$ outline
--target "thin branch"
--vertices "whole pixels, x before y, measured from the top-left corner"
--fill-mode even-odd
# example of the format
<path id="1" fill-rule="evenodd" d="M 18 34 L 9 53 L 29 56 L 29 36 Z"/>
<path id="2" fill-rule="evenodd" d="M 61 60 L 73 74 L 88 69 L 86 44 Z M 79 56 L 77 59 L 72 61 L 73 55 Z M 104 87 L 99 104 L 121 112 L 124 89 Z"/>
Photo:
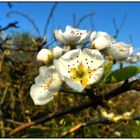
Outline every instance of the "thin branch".
<path id="1" fill-rule="evenodd" d="M 7 2 L 8 7 L 11 8 L 14 6 L 10 3 L 12 2 Z"/>
<path id="2" fill-rule="evenodd" d="M 43 123 L 45 121 L 52 120 L 50 119 L 56 118 L 60 116 L 67 115 L 65 114 L 73 113 L 77 111 L 79 111 L 83 109 L 87 108 L 93 105 L 93 102 L 91 101 L 84 103 L 78 106 L 74 106 L 67 109 L 58 111 L 57 113 L 53 113 L 45 116 L 34 121 L 32 121 L 23 125 L 20 126 L 16 128 L 12 131 L 11 131 L 10 135 L 13 135 L 20 131 L 30 127 L 39 123 Z"/>
<path id="3" fill-rule="evenodd" d="M 96 124 L 109 124 L 112 122 L 110 121 L 106 118 L 99 118 L 101 119 L 93 120 L 92 120 L 78 124 L 77 125 L 62 133 L 60 137 L 63 137 L 78 130 L 83 127 L 87 125 Z"/>
<path id="4" fill-rule="evenodd" d="M 77 15 L 73 14 L 73 27 L 76 27 L 76 16 Z"/>
<path id="5" fill-rule="evenodd" d="M 119 30 L 121 30 L 125 22 L 127 15 L 127 13 L 125 13 L 122 19 L 122 21 L 118 29 Z"/>
<path id="6" fill-rule="evenodd" d="M 0 105 L 0 123 L 1 133 L 1 137 L 3 137 L 4 139 L 5 135 L 4 124 L 2 113 L 1 104 Z"/>
<path id="7" fill-rule="evenodd" d="M 121 94 L 122 93 L 127 91 L 132 90 L 140 91 L 140 85 L 139 87 L 140 83 L 140 79 L 138 79 L 133 81 L 132 81 L 128 83 L 128 81 L 126 80 L 123 85 L 122 85 L 116 89 L 106 94 L 105 94 L 104 98 L 106 99 L 104 100 L 107 100 Z"/>
<path id="8" fill-rule="evenodd" d="M 4 31 L 12 27 L 15 28 L 19 28 L 19 26 L 17 26 L 18 22 L 19 21 L 14 21 L 16 22 L 12 22 L 10 23 L 6 26 L 2 28 L 0 28 L 0 32 Z"/>
<path id="9" fill-rule="evenodd" d="M 79 27 L 82 22 L 87 18 L 90 17 L 95 16 L 95 12 L 91 12 L 93 13 L 89 13 L 81 17 L 77 23 L 77 24 L 74 25 L 77 27 Z"/>
<path id="10" fill-rule="evenodd" d="M 8 13 L 7 14 L 8 18 L 11 14 L 17 14 L 27 19 L 31 24 L 39 36 L 40 38 L 41 36 L 41 35 L 38 27 L 34 21 L 34 20 L 29 17 L 29 16 L 24 13 L 17 11 L 12 11 Z"/>
<path id="11" fill-rule="evenodd" d="M 100 100 L 101 100 L 102 96 L 101 94 L 101 96 L 97 96 L 96 98 L 97 99 L 93 101 L 89 101 L 82 104 L 78 106 L 74 106 L 67 109 L 58 111 L 58 112 L 47 115 L 38 119 L 34 121 L 32 121 L 23 125 L 20 126 L 16 128 L 12 131 L 11 130 L 10 135 L 12 135 L 16 134 L 16 133 L 28 128 L 39 123 L 44 123 L 42 122 L 48 121 L 55 118 L 71 113 L 73 113 L 87 108 L 93 106 L 94 108 L 98 105 Z M 130 83 L 126 82 L 124 84 L 110 92 L 104 95 L 104 99 L 108 100 L 109 99 L 118 95 L 122 93 L 132 89 L 139 90 L 140 90 L 139 84 L 138 83 L 138 87 L 132 86 L 135 84 L 140 82 L 140 78 L 139 80 L 131 81 Z"/>
<path id="12" fill-rule="evenodd" d="M 133 47 L 134 45 L 133 40 L 133 36 L 131 35 L 129 35 L 130 43 L 130 45 L 131 43 Z"/>
<path id="13" fill-rule="evenodd" d="M 51 9 L 48 17 L 46 23 L 43 35 L 44 37 L 47 31 L 48 26 L 53 15 L 55 10 L 58 3 L 56 2 L 55 2 Z"/>
<path id="14" fill-rule="evenodd" d="M 69 94 L 78 95 L 85 96 L 88 95 L 84 92 L 81 93 L 80 91 L 80 93 L 73 91 L 62 89 L 59 91 L 62 92 L 65 94 Z"/>
<path id="15" fill-rule="evenodd" d="M 113 23 L 115 30 L 115 35 L 112 37 L 117 38 L 118 36 L 118 35 L 120 32 L 125 22 L 127 15 L 126 13 L 125 13 L 122 19 L 120 26 L 118 27 L 116 23 L 116 21 L 113 17 Z"/>
<path id="16" fill-rule="evenodd" d="M 65 136 L 78 130 L 83 127 L 95 124 L 111 124 L 116 122 L 114 121 L 113 121 L 107 118 L 104 117 L 99 119 L 93 120 L 89 120 L 89 121 L 78 124 L 77 125 L 62 133 L 60 137 L 65 137 Z M 140 120 L 140 115 L 137 115 L 128 117 L 123 117 L 118 121 L 125 122 L 129 120 L 129 121 L 132 120 L 130 121 L 135 120 Z"/>
<path id="17" fill-rule="evenodd" d="M 18 51 L 29 52 L 37 52 L 39 50 L 37 49 L 31 49 L 19 48 L 13 48 L 5 47 L 3 48 L 11 51 L 16 51 L 14 52 Z M 23 46 L 25 46 L 24 44 Z"/>
<path id="18" fill-rule="evenodd" d="M 23 125 L 23 123 L 16 121 L 15 121 L 11 119 L 6 119 L 5 121 L 9 123 L 11 123 L 17 125 Z"/>

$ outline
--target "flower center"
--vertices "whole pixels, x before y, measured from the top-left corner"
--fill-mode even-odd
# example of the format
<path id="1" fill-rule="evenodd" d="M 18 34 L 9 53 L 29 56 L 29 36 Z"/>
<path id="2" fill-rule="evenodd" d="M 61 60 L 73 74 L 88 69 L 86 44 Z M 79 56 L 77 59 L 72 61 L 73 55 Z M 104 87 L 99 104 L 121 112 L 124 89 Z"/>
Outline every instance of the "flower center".
<path id="1" fill-rule="evenodd" d="M 82 78 L 83 76 L 84 78 L 85 73 L 83 69 L 82 69 L 78 71 L 76 71 L 76 77 Z"/>
<path id="2" fill-rule="evenodd" d="M 52 77 L 51 79 L 49 79 L 45 82 L 44 86 L 44 90 L 50 89 L 49 88 L 51 85 L 53 81 Z"/>
<path id="3" fill-rule="evenodd" d="M 89 87 L 88 82 L 91 77 L 92 73 L 96 70 L 92 70 L 88 68 L 88 70 L 82 63 L 80 64 L 75 68 L 70 68 L 68 72 L 70 73 L 70 78 L 75 81 L 78 82 L 79 82 L 85 87 Z"/>

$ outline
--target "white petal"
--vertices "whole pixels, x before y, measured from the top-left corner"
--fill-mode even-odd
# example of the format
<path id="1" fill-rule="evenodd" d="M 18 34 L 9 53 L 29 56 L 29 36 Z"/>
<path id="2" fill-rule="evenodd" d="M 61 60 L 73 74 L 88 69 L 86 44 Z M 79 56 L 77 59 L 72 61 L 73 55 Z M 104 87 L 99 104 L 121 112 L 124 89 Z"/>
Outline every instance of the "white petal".
<path id="1" fill-rule="evenodd" d="M 50 76 L 52 76 L 51 80 L 52 78 L 52 81 L 49 87 L 49 91 L 56 92 L 58 92 L 60 90 L 62 83 L 62 81 L 59 76 L 58 73 L 54 73 Z"/>
<path id="2" fill-rule="evenodd" d="M 95 39 L 96 35 L 97 32 L 95 31 L 93 31 L 90 36 L 90 40 L 91 42 Z"/>
<path id="3" fill-rule="evenodd" d="M 59 80 L 59 77 L 54 66 L 53 65 L 49 67 L 46 67 L 44 66 L 39 69 L 40 70 L 40 74 L 35 78 L 35 83 L 39 86 L 43 86 L 47 81 L 51 79 L 51 76 L 52 78 L 54 74 L 57 79 L 56 75 L 57 75 Z"/>
<path id="4" fill-rule="evenodd" d="M 0 39 L 5 40 L 6 38 L 7 37 L 5 32 L 4 31 L 0 31 Z"/>
<path id="5" fill-rule="evenodd" d="M 52 49 L 52 51 L 54 58 L 60 58 L 58 57 L 62 56 L 63 52 L 63 49 L 61 47 L 57 46 L 56 47 Z"/>
<path id="6" fill-rule="evenodd" d="M 78 44 L 82 44 L 85 43 L 88 38 L 90 34 L 90 32 L 85 31 L 87 30 L 83 30 L 81 31 L 80 29 L 80 33 L 82 33 L 80 40 L 79 39 Z"/>
<path id="7" fill-rule="evenodd" d="M 140 52 L 137 52 L 136 55 L 140 60 Z"/>
<path id="8" fill-rule="evenodd" d="M 68 76 L 69 75 L 68 71 L 69 71 L 67 66 L 64 64 L 63 64 L 62 60 L 54 60 L 53 62 L 57 72 L 62 80 L 64 80 L 64 76 Z"/>
<path id="9" fill-rule="evenodd" d="M 54 32 L 54 34 L 57 40 L 58 39 L 62 44 L 69 45 L 74 45 L 81 44 L 85 43 L 86 39 L 87 39 L 89 34 L 88 34 L 86 30 L 80 30 L 76 28 L 74 28 L 68 25 L 67 27 L 66 25 L 66 29 L 65 32 L 61 32 L 63 31 L 59 30 L 60 31 L 56 30 Z"/>
<path id="10" fill-rule="evenodd" d="M 41 66 L 39 69 L 39 74 L 44 74 L 42 75 L 46 74 L 46 72 L 48 68 L 47 66 Z"/>
<path id="11" fill-rule="evenodd" d="M 109 34 L 105 32 L 98 31 L 96 35 L 96 38 L 101 36 L 105 36 L 108 35 L 109 37 Z"/>
<path id="12" fill-rule="evenodd" d="M 96 83 L 100 80 L 103 75 L 104 69 L 102 67 L 98 69 L 94 72 L 93 73 L 91 77 L 89 79 L 88 84 L 90 85 Z"/>
<path id="13" fill-rule="evenodd" d="M 101 36 L 99 37 L 92 42 L 93 45 L 94 43 L 95 49 L 101 50 L 109 46 L 110 42 L 106 39 L 104 38 L 106 37 Z"/>
<path id="14" fill-rule="evenodd" d="M 37 60 L 40 61 L 47 63 L 48 62 L 50 58 L 48 57 L 52 55 L 51 51 L 48 49 L 41 49 L 38 54 L 37 56 Z"/>
<path id="15" fill-rule="evenodd" d="M 73 50 L 72 50 L 64 54 L 61 58 L 62 59 L 68 61 L 70 61 L 78 57 L 76 56 L 79 56 L 81 51 L 81 49 L 75 49 Z"/>
<path id="16" fill-rule="evenodd" d="M 76 91 L 81 92 L 85 89 L 84 88 L 82 84 L 74 81 L 75 80 L 68 79 L 70 78 L 65 77 L 65 81 L 67 85 Z"/>
<path id="17" fill-rule="evenodd" d="M 109 55 L 112 55 L 114 60 L 124 61 L 128 59 L 128 58 L 131 54 L 133 50 L 132 46 L 128 44 L 126 44 L 123 42 L 119 42 L 117 43 L 111 44 L 111 46 L 104 51 Z"/>
<path id="18" fill-rule="evenodd" d="M 65 53 L 71 50 L 71 47 L 69 45 L 65 45 L 67 46 L 64 46 L 63 51 Z"/>
<path id="19" fill-rule="evenodd" d="M 49 74 L 50 74 L 49 69 L 49 68 L 45 66 L 41 66 L 39 69 L 39 74 L 35 79 L 35 83 L 40 86 L 41 86 L 45 83 L 47 79 Z"/>
<path id="20" fill-rule="evenodd" d="M 99 50 L 105 49 L 105 48 L 109 46 L 110 43 L 114 41 L 114 38 L 110 36 L 110 35 L 105 32 L 97 32 L 96 35 L 94 31 L 91 35 L 91 40 L 90 38 L 92 45 L 94 45 L 95 48 Z"/>
<path id="21" fill-rule="evenodd" d="M 46 81 L 47 81 L 48 75 L 43 75 L 42 74 L 38 75 L 35 79 L 35 83 L 39 86 L 43 86 Z"/>
<path id="22" fill-rule="evenodd" d="M 76 34 L 76 30 L 78 30 L 68 25 L 67 27 L 66 25 L 66 29 L 64 33 L 62 33 L 62 37 L 63 39 L 66 43 L 67 44 L 71 44 L 69 45 L 73 44 L 73 45 L 77 43 L 80 39 L 81 36 L 78 34 Z"/>
<path id="23" fill-rule="evenodd" d="M 131 45 L 129 51 L 130 51 L 130 55 L 132 55 L 133 51 L 133 47 Z"/>
<path id="24" fill-rule="evenodd" d="M 80 53 L 82 53 L 80 49 L 74 49 L 76 50 L 72 50 L 64 54 L 58 61 L 55 61 L 55 65 L 57 70 L 58 70 L 58 73 L 60 73 L 62 79 L 64 78 L 62 78 L 63 76 L 62 75 L 69 77 L 70 75 L 68 72 L 70 68 L 76 68 L 81 62 Z M 57 65 L 56 63 L 57 62 Z"/>
<path id="25" fill-rule="evenodd" d="M 74 29 L 72 26 L 68 25 L 66 27 L 66 31 L 65 29 L 66 33 L 68 30 L 68 32 Z"/>
<path id="26" fill-rule="evenodd" d="M 85 48 L 84 50 L 83 48 L 83 56 L 80 58 L 82 58 L 82 62 L 85 66 L 90 68 L 91 69 L 96 69 L 100 67 L 104 62 L 105 61 L 104 58 L 98 50 L 93 49 L 89 49 Z"/>
<path id="27" fill-rule="evenodd" d="M 39 68 L 39 74 L 35 79 L 35 83 L 40 86 L 41 86 L 47 81 L 48 77 L 50 74 L 50 67 L 42 66 Z"/>
<path id="28" fill-rule="evenodd" d="M 71 32 L 64 32 L 63 34 L 62 32 L 62 37 L 63 39 L 66 43 L 65 44 L 75 45 L 80 39 L 80 35 L 75 35 L 75 32 L 74 34 Z"/>
<path id="29" fill-rule="evenodd" d="M 134 63 L 138 62 L 139 60 L 137 56 L 132 56 L 128 58 L 126 62 L 133 64 Z"/>
<path id="30" fill-rule="evenodd" d="M 106 40 L 108 40 L 111 44 L 111 42 L 115 42 L 115 39 L 111 36 L 108 34 L 104 36 Z"/>
<path id="31" fill-rule="evenodd" d="M 54 32 L 55 38 L 63 44 L 67 44 L 66 43 L 62 37 L 62 31 L 60 30 L 55 30 Z"/>
<path id="32" fill-rule="evenodd" d="M 47 90 L 43 90 L 45 89 L 42 87 L 40 87 L 34 84 L 33 86 L 32 84 L 30 91 L 30 95 L 33 100 L 36 106 L 37 105 L 44 105 L 51 101 L 53 98 L 53 93 Z"/>

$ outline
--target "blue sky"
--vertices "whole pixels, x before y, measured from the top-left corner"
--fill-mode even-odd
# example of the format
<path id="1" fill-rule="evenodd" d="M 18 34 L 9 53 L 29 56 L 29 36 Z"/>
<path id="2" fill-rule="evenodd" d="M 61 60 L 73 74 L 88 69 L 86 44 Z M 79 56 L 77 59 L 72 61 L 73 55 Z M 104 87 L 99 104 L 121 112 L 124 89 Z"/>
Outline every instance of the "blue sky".
<path id="1" fill-rule="evenodd" d="M 64 30 L 66 25 L 73 25 L 72 15 L 75 14 L 77 18 L 77 20 L 82 16 L 93 11 L 97 14 L 92 18 L 92 22 L 95 26 L 95 30 L 98 31 L 103 31 L 107 32 L 112 35 L 115 33 L 114 25 L 113 24 L 112 19 L 115 18 L 118 25 L 120 24 L 123 17 L 126 12 L 127 16 L 123 27 L 117 39 L 117 41 L 123 41 L 127 43 L 130 43 L 130 34 L 133 38 L 133 43 L 134 47 L 136 50 L 140 50 L 140 3 L 124 2 L 126 3 L 112 2 L 59 2 L 56 8 L 55 13 L 50 25 L 49 26 L 49 27 L 46 35 L 49 39 L 51 34 L 52 36 L 52 29 L 56 29 L 56 28 L 60 27 Z M 27 20 L 20 16 L 15 14 L 10 18 L 6 17 L 6 14 L 11 11 L 17 11 L 22 12 L 29 15 L 35 22 L 38 26 L 40 30 L 40 31 L 43 35 L 44 26 L 50 10 L 53 4 L 53 2 L 20 2 L 14 2 L 12 3 L 13 5 L 12 9 L 8 8 L 7 4 L 3 2 L 0 2 L 0 25 L 2 25 L 3 26 L 12 21 L 18 20 L 19 22 L 21 32 L 22 31 L 29 31 L 33 33 L 36 33 L 31 25 Z M 79 28 L 82 29 L 87 29 L 91 30 L 91 19 L 88 18 L 83 22 Z"/>

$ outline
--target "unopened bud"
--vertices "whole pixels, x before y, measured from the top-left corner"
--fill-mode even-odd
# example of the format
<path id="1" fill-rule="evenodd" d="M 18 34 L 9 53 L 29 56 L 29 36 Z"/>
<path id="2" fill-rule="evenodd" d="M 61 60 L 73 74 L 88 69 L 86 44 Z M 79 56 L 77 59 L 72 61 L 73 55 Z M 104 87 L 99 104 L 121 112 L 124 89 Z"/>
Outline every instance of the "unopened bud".
<path id="1" fill-rule="evenodd" d="M 48 49 L 41 49 L 38 54 L 37 56 L 37 60 L 42 62 L 46 64 L 48 64 L 52 59 L 52 52 Z"/>

